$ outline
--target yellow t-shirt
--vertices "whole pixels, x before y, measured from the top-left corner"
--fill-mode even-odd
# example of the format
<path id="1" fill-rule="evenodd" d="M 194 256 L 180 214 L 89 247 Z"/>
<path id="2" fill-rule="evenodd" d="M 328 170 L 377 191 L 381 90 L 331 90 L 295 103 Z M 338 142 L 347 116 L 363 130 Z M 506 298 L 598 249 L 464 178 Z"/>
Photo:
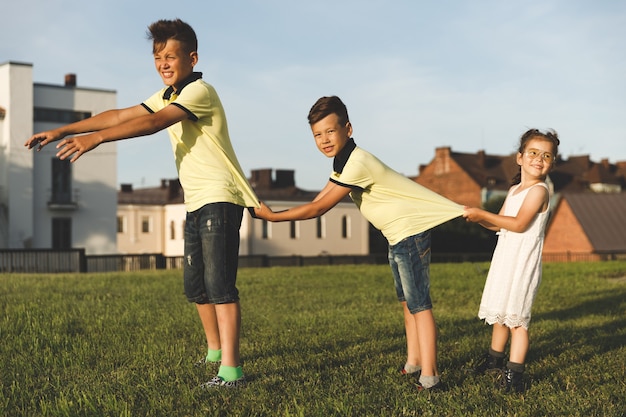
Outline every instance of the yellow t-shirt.
<path id="1" fill-rule="evenodd" d="M 463 207 L 417 183 L 393 170 L 367 151 L 353 145 L 353 149 L 345 161 L 338 166 L 336 157 L 335 169 L 331 175 L 330 180 L 340 185 L 352 188 L 350 196 L 366 219 L 375 227 L 381 231 L 391 245 L 396 244 L 407 237 L 423 232 L 463 214 Z"/>
<path id="2" fill-rule="evenodd" d="M 180 181 L 184 192 L 186 210 L 192 212 L 209 203 L 226 202 L 246 207 L 259 207 L 258 199 L 243 172 L 237 159 L 229 137 L 225 113 L 220 100 L 214 88 L 201 79 L 201 73 L 193 73 L 176 95 L 171 87 L 165 88 L 154 94 L 142 104 L 149 112 L 156 112 L 171 104 L 179 107 L 189 113 L 189 118 L 170 126 L 168 130 Z"/>

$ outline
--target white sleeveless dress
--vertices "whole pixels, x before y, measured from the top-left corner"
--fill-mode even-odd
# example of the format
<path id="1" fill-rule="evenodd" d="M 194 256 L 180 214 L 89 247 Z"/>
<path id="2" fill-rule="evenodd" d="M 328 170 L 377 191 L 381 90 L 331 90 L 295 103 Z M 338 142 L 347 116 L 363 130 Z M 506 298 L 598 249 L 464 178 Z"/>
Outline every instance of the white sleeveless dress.
<path id="1" fill-rule="evenodd" d="M 498 234 L 498 239 L 483 292 L 479 310 L 478 317 L 488 324 L 499 323 L 510 328 L 519 327 L 528 328 L 531 318 L 531 309 L 542 277 L 542 266 L 541 259 L 545 229 L 549 214 L 549 206 L 545 211 L 537 214 L 523 233 L 517 233 L 502 229 Z M 518 193 L 514 194 L 519 185 L 510 188 L 505 203 L 504 216 L 516 216 L 529 190 L 536 186 L 542 186 L 548 189 L 547 185 L 542 182 Z"/>

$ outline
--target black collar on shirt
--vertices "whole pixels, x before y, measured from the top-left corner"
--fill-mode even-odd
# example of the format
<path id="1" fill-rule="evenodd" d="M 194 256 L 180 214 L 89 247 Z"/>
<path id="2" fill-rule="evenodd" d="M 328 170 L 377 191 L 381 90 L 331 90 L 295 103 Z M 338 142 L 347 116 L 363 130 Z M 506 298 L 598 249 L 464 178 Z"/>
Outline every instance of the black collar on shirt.
<path id="1" fill-rule="evenodd" d="M 353 138 L 349 138 L 342 150 L 335 156 L 333 163 L 333 171 L 341 174 L 351 154 L 356 147 L 355 142 Z"/>
<path id="2" fill-rule="evenodd" d="M 197 80 L 202 78 L 202 72 L 194 72 L 189 76 L 181 83 L 180 88 L 176 92 L 177 96 L 183 88 L 190 83 Z M 171 96 L 174 92 L 174 87 L 170 85 L 165 91 L 163 95 L 163 99 L 168 100 L 169 100 Z"/>

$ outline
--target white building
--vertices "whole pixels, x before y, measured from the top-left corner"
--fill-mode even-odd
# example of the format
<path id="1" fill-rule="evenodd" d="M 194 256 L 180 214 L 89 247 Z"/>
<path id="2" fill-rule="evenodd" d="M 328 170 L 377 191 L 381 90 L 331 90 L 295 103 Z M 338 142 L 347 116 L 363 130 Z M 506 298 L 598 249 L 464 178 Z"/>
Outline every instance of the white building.
<path id="1" fill-rule="evenodd" d="M 74 164 L 57 159 L 55 145 L 49 145 L 38 152 L 24 148 L 24 142 L 34 133 L 50 129 L 85 118 L 116 106 L 116 91 L 77 87 L 75 74 L 67 74 L 64 84 L 57 85 L 37 83 L 32 81 L 33 65 L 26 63 L 7 62 L 0 64 L 0 248 L 16 249 L 21 248 L 55 249 L 84 248 L 87 254 L 116 254 L 117 166 L 117 148 L 115 143 L 105 144 L 84 155 Z"/>
<path id="2" fill-rule="evenodd" d="M 273 223 L 253 218 L 245 211 L 240 231 L 240 255 L 297 256 L 342 255 L 369 255 L 369 224 L 352 201 L 347 198 L 321 217 L 309 220 Z M 183 232 L 186 213 L 179 180 L 162 180 L 161 186 L 134 190 L 130 185 L 123 185 L 118 195 L 118 251 L 125 254 L 142 253 L 161 253 L 166 256 L 183 256 L 184 244 Z M 294 183 L 294 172 L 290 170 L 278 170 L 274 180 L 270 169 L 252 170 L 251 183 L 259 198 L 275 210 L 284 210 L 312 200 L 317 193 L 298 189 Z"/>

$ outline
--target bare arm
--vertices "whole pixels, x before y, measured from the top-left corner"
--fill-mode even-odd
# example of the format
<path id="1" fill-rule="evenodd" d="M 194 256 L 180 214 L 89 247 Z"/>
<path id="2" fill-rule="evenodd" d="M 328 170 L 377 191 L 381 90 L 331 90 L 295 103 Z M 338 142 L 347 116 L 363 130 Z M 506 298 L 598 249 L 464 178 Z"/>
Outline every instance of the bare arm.
<path id="1" fill-rule="evenodd" d="M 350 192 L 350 188 L 339 185 L 329 181 L 322 191 L 317 195 L 313 201 L 284 211 L 274 212 L 266 205 L 262 202 L 260 208 L 254 208 L 255 216 L 259 218 L 274 222 L 278 222 L 296 220 L 305 220 L 321 216 L 332 208 L 342 200 Z"/>
<path id="2" fill-rule="evenodd" d="M 491 230 L 496 230 L 505 229 L 514 232 L 520 233 L 525 231 L 536 214 L 546 209 L 549 196 L 547 190 L 542 187 L 535 187 L 530 190 L 525 198 L 519 211 L 516 216 L 506 216 L 489 212 L 478 208 L 466 208 L 464 212 L 463 217 L 469 221 L 478 223 Z"/>
<path id="3" fill-rule="evenodd" d="M 175 123 L 188 117 L 187 113 L 178 107 L 170 105 L 155 113 L 149 113 L 141 104 L 130 108 L 107 111 L 87 119 L 49 131 L 35 134 L 24 145 L 31 148 L 39 144 L 38 150 L 50 142 L 61 140 L 56 147 L 60 151 L 56 154 L 61 160 L 72 156 L 71 162 L 75 162 L 81 155 L 93 149 L 102 143 L 152 134 L 164 129 Z M 63 139 L 66 135 L 80 134 L 80 133 L 92 132 L 85 135 Z"/>
<path id="4" fill-rule="evenodd" d="M 27 140 L 25 144 L 29 149 L 38 145 L 38 150 L 49 143 L 55 141 L 62 139 L 66 136 L 98 131 L 118 125 L 133 119 L 147 114 L 146 109 L 139 105 L 128 108 L 109 110 L 98 114 L 86 119 L 73 123 L 48 131 L 37 133 Z"/>
<path id="5" fill-rule="evenodd" d="M 494 231 L 498 232 L 501 228 L 485 220 L 478 220 L 477 223 L 485 228 Z M 480 209 L 464 207 L 465 212 L 463 216 L 469 223 L 472 214 L 479 216 L 473 211 L 478 210 L 485 211 Z M 502 206 L 499 212 L 499 216 L 503 214 L 506 203 L 506 201 Z"/>

